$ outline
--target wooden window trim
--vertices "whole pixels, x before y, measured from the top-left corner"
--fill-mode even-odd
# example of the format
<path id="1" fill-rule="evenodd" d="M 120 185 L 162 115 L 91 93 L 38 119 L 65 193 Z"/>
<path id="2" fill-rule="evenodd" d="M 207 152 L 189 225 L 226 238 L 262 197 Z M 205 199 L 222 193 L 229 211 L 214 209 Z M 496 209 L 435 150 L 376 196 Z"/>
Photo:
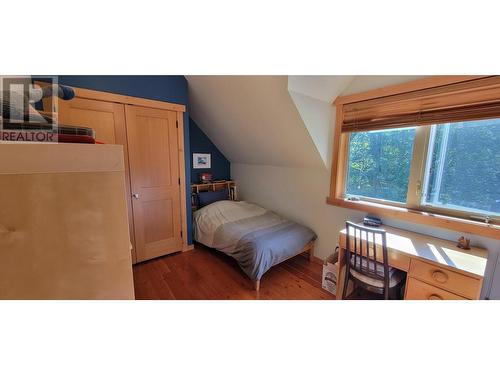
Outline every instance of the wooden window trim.
<path id="1" fill-rule="evenodd" d="M 347 171 L 348 143 L 349 134 L 341 132 L 343 120 L 343 105 L 357 101 L 366 100 L 439 86 L 481 78 L 484 76 L 438 76 L 410 82 L 337 98 L 333 103 L 336 107 L 336 118 L 333 137 L 333 150 L 330 186 L 330 195 L 325 201 L 329 204 L 345 208 L 357 210 L 392 218 L 426 225 L 435 226 L 446 229 L 474 234 L 496 239 L 500 239 L 500 225 L 488 224 L 451 216 L 409 208 L 405 208 L 366 201 L 353 201 L 345 199 L 345 186 Z"/>
<path id="2" fill-rule="evenodd" d="M 375 89 L 360 93 L 337 97 L 333 103 L 333 105 L 338 105 L 351 103 L 373 99 L 394 95 L 441 86 L 489 77 L 486 75 L 465 75 L 463 76 L 436 76 L 412 81 L 400 84 L 397 84 Z"/>
<path id="3" fill-rule="evenodd" d="M 500 240 L 500 226 L 489 224 L 443 215 L 436 214 L 428 212 L 386 205 L 364 201 L 350 201 L 346 199 L 338 198 L 327 198 L 327 203 L 336 206 L 365 212 L 405 221 L 409 221 L 420 224 L 439 227 L 445 229 L 461 232 L 465 232 L 479 235 L 495 239 Z"/>

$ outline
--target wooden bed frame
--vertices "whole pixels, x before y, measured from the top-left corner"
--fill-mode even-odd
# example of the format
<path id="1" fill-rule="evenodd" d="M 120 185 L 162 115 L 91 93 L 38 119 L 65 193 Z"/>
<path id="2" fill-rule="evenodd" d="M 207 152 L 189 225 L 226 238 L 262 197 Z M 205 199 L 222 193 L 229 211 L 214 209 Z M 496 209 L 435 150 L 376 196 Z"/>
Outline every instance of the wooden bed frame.
<path id="1" fill-rule="evenodd" d="M 198 209 L 199 209 L 197 200 L 193 198 L 195 198 L 196 194 L 201 193 L 199 192 L 216 191 L 227 189 L 229 193 L 228 200 L 238 201 L 237 193 L 236 184 L 233 180 L 227 180 L 225 181 L 205 183 L 191 183 L 191 197 L 192 213 Z"/>
<path id="2" fill-rule="evenodd" d="M 310 263 L 313 259 L 314 255 L 314 250 L 315 240 L 311 241 L 305 245 L 301 252 L 302 253 L 296 254 L 298 255 L 303 254 L 307 254 L 307 256 Z M 254 282 L 254 288 L 257 293 L 260 289 L 260 280 L 258 280 Z M 285 261 L 296 256 L 296 255 L 293 256 L 286 259 L 285 260 Z"/>

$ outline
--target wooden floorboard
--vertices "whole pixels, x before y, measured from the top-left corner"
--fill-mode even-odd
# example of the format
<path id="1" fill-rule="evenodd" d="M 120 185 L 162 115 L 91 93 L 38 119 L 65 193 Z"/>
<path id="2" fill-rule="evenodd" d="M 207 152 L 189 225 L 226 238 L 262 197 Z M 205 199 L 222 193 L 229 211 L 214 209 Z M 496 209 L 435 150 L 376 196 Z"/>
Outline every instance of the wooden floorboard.
<path id="1" fill-rule="evenodd" d="M 194 250 L 169 255 L 135 265 L 133 268 L 136 299 L 225 300 L 229 299 L 240 300 L 267 299 L 306 300 L 334 299 L 336 297 L 321 288 L 322 266 L 300 255 L 271 268 L 263 277 L 261 281 L 261 288 L 259 292 L 254 291 L 252 283 L 233 259 L 219 252 L 197 244 Z"/>

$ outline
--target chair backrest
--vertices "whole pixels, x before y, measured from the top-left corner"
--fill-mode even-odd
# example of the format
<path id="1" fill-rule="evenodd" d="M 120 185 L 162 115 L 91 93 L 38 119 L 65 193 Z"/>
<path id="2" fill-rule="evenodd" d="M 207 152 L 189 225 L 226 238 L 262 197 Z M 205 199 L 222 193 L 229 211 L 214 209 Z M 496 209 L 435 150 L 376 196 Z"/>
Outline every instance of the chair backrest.
<path id="1" fill-rule="evenodd" d="M 384 281 L 384 286 L 387 288 L 389 284 L 389 274 L 388 255 L 386 243 L 386 232 L 382 229 L 370 228 L 347 221 L 346 224 L 346 247 L 347 261 L 350 269 L 367 276 Z M 382 259 L 377 260 L 377 256 L 382 255 Z"/>

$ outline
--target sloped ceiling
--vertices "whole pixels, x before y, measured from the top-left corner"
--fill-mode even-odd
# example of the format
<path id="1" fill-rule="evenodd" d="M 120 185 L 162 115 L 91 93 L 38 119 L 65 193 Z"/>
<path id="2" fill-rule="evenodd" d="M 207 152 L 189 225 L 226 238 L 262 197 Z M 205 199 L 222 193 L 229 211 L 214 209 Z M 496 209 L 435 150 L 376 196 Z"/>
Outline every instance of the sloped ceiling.
<path id="1" fill-rule="evenodd" d="M 320 155 L 326 168 L 330 167 L 330 145 L 333 133 L 331 124 L 333 119 L 333 113 L 332 102 L 353 80 L 355 76 L 288 76 L 288 91 L 316 147 L 317 151 Z"/>
<path id="2" fill-rule="evenodd" d="M 274 166 L 320 168 L 329 168 L 330 163 L 333 114 L 332 101 L 339 95 L 345 95 L 418 79 L 423 76 L 221 76 L 186 76 L 188 82 L 190 115 L 214 143 L 231 162 Z"/>
<path id="3" fill-rule="evenodd" d="M 263 165 L 305 167 L 321 167 L 323 162 L 287 90 L 288 76 L 187 76 L 189 92 L 190 115 L 231 162 Z"/>
<path id="4" fill-rule="evenodd" d="M 330 103 L 348 87 L 355 77 L 356 76 L 288 76 L 288 85 L 289 91 L 297 92 L 301 94 L 321 101 Z"/>

